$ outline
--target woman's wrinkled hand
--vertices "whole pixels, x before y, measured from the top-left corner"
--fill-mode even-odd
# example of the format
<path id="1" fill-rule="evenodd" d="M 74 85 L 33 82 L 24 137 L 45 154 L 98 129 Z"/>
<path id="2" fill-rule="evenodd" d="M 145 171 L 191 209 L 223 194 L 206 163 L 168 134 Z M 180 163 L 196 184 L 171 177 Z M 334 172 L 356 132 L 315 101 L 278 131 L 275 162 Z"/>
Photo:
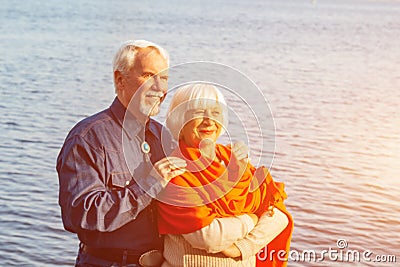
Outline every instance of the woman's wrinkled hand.
<path id="1" fill-rule="evenodd" d="M 232 258 L 236 258 L 241 256 L 241 252 L 238 247 L 234 244 L 231 245 L 231 246 L 221 252 L 226 256 Z"/>

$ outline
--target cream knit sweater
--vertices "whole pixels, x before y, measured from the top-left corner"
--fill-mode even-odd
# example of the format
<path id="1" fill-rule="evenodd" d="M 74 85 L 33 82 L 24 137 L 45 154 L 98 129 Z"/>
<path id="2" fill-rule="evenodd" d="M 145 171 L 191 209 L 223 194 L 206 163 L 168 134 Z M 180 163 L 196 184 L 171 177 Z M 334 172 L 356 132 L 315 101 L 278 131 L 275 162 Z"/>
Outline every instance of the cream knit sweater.
<path id="1" fill-rule="evenodd" d="M 241 252 L 242 256 L 234 259 L 226 256 L 221 253 L 208 253 L 206 250 L 195 248 L 181 235 L 165 235 L 164 246 L 164 256 L 165 260 L 162 267 L 237 267 L 241 266 L 246 267 L 252 267 L 256 266 L 256 255 L 260 249 L 273 240 L 278 234 L 282 232 L 288 224 L 288 219 L 286 215 L 278 209 L 274 209 L 276 213 L 272 216 L 265 214 L 261 216 L 256 226 L 247 234 L 244 228 L 242 229 L 234 228 L 239 235 L 245 235 L 245 237 L 234 242 Z M 229 217 L 231 221 L 233 217 Z M 233 226 L 232 221 L 230 226 Z M 219 218 L 223 220 L 224 218 Z"/>
<path id="2" fill-rule="evenodd" d="M 245 260 L 241 260 L 240 258 L 233 259 L 225 256 L 221 253 L 212 254 L 208 253 L 204 250 L 194 248 L 180 235 L 166 235 L 164 242 L 164 256 L 165 260 L 162 267 L 227 267 L 237 267 L 242 266 L 244 267 L 255 266 L 256 257 L 254 256 L 250 257 Z"/>

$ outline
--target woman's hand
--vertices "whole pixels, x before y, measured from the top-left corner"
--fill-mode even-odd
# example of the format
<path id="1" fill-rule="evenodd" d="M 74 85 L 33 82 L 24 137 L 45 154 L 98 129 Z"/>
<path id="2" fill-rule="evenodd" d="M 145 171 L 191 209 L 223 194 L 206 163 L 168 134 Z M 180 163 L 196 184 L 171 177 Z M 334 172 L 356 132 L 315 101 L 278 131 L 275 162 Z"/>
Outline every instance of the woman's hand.
<path id="1" fill-rule="evenodd" d="M 231 246 L 221 252 L 226 256 L 232 258 L 236 258 L 241 256 L 242 255 L 241 252 L 238 247 L 234 244 L 231 245 Z"/>

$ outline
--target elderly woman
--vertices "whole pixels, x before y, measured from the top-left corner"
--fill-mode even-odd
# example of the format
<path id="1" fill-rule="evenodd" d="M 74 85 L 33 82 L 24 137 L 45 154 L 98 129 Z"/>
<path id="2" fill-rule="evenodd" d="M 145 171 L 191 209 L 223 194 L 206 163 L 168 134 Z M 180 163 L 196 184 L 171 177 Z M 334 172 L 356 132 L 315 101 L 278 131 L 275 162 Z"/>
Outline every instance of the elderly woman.
<path id="1" fill-rule="evenodd" d="M 158 223 L 160 233 L 165 235 L 164 254 L 165 266 L 286 266 L 285 252 L 288 252 L 293 223 L 283 204 L 286 195 L 283 190 L 283 185 L 273 181 L 268 171 L 263 167 L 257 169 L 248 162 L 246 149 L 240 144 L 225 146 L 216 143 L 217 139 L 227 126 L 227 109 L 223 95 L 215 86 L 204 84 L 191 84 L 178 89 L 174 95 L 168 112 L 167 126 L 180 145 L 172 154 L 187 161 L 187 172 L 172 179 L 158 199 Z M 271 249 L 275 250 L 275 254 L 271 253 Z"/>

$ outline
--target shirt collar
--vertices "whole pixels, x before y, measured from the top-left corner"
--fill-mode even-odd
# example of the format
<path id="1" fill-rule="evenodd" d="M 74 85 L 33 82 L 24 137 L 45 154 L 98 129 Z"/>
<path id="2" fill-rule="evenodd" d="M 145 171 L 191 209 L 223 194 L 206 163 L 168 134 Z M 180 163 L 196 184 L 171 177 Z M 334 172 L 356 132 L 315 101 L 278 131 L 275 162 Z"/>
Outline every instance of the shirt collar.
<path id="1" fill-rule="evenodd" d="M 116 97 L 110 107 L 110 109 L 115 118 L 117 122 L 124 130 L 128 138 L 131 139 L 138 135 L 141 131 L 144 135 L 144 125 L 137 120 L 131 113 L 127 112 L 127 110 L 122 104 L 119 100 L 118 97 Z"/>
<path id="2" fill-rule="evenodd" d="M 150 132 L 152 135 L 158 139 L 159 139 L 160 134 L 161 134 L 159 129 L 159 125 L 155 120 L 150 118 L 148 122 L 146 124 L 146 132 Z"/>

